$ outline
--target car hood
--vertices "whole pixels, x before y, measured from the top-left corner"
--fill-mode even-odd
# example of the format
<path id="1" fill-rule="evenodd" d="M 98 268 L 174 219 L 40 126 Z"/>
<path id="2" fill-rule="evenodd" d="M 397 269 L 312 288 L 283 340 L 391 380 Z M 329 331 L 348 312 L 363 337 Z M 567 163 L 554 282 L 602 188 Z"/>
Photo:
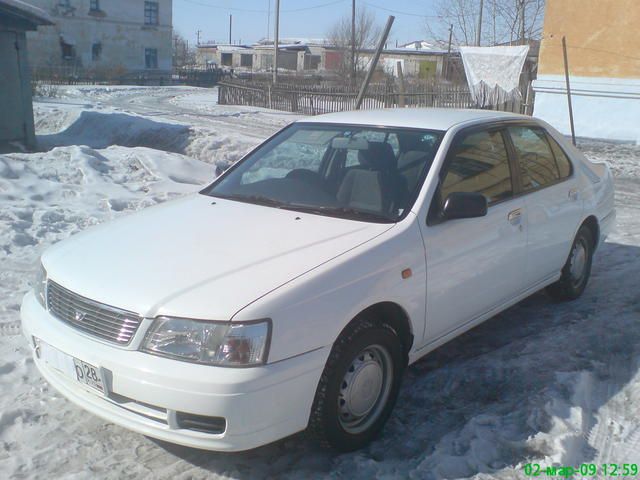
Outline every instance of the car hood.
<path id="1" fill-rule="evenodd" d="M 389 230 L 394 225 L 370 223 L 303 213 L 209 197 L 197 194 L 160 205 L 87 230 L 58 244 L 47 251 L 42 260 L 50 279 L 85 297 L 149 317 L 164 315 L 228 321 L 240 309 L 296 277 Z"/>

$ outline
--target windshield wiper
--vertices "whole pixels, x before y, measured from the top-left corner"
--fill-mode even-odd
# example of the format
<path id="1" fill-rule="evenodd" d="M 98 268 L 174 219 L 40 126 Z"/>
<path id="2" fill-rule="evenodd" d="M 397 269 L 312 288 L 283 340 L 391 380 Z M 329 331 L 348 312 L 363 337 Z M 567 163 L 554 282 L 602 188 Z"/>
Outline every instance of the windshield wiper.
<path id="1" fill-rule="evenodd" d="M 281 202 L 276 200 L 269 197 L 258 195 L 249 195 L 231 194 L 227 195 L 223 194 L 216 194 L 215 197 L 232 200 L 236 200 L 238 201 L 257 204 L 266 206 L 270 206 L 278 208 L 281 208 L 285 205 Z"/>
<path id="2" fill-rule="evenodd" d="M 395 222 L 394 219 L 381 213 L 371 212 L 361 210 L 350 207 L 320 206 L 297 204 L 283 204 L 281 208 L 310 213 L 315 213 L 325 215 L 363 219 L 386 223 Z"/>

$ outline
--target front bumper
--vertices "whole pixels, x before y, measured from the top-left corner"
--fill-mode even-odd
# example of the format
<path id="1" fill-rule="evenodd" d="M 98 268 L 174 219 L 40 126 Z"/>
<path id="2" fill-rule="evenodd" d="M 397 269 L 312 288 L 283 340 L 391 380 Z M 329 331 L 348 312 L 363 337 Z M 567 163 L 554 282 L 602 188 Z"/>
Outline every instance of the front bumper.
<path id="1" fill-rule="evenodd" d="M 323 348 L 289 359 L 259 367 L 245 368 L 224 368 L 192 364 L 155 356 L 105 343 L 89 338 L 54 318 L 38 302 L 30 292 L 23 301 L 21 312 L 23 333 L 34 350 L 34 360 L 43 377 L 59 392 L 77 405 L 110 422 L 160 440 L 196 448 L 219 451 L 239 451 L 251 449 L 291 435 L 306 428 L 316 388 L 330 349 Z M 69 377 L 39 358 L 35 351 L 34 337 L 68 355 L 101 368 L 105 373 L 107 396 L 103 395 Z M 227 423 L 223 433 L 208 433 L 179 427 L 175 420 L 177 412 L 208 417 L 223 417 Z"/>

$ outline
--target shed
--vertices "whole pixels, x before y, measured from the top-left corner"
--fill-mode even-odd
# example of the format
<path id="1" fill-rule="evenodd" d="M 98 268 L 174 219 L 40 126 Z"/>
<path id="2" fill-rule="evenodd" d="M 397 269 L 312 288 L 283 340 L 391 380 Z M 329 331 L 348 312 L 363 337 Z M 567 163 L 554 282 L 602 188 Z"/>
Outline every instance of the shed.
<path id="1" fill-rule="evenodd" d="M 26 38 L 26 32 L 36 30 L 39 25 L 53 25 L 46 12 L 20 0 L 0 0 L 0 146 L 15 142 L 21 142 L 26 148 L 31 149 L 35 148 L 35 136 L 30 75 L 27 59 Z"/>

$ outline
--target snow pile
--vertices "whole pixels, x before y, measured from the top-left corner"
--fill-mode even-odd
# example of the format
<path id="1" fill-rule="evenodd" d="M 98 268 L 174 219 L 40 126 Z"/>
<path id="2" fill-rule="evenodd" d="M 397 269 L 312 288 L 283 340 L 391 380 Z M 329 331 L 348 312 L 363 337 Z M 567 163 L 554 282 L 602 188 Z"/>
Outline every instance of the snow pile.
<path id="1" fill-rule="evenodd" d="M 138 210 L 199 189 L 215 177 L 213 166 L 180 155 L 143 148 L 110 147 L 100 151 L 81 146 L 55 148 L 48 153 L 0 155 L 0 203 L 3 207 L 0 216 L 0 260 L 3 266 L 0 279 L 0 322 L 7 318 L 16 323 L 15 315 L 38 254 L 47 246 L 88 227 L 111 219 L 123 212 Z"/>
<path id="2" fill-rule="evenodd" d="M 443 478 L 523 478 L 523 464 L 640 463 L 640 233 L 640 147 L 590 142 L 579 145 L 591 159 L 610 162 L 617 182 L 618 231 L 597 251 L 591 283 L 581 300 L 558 305 L 540 292 L 428 355 L 408 370 L 397 406 L 382 436 L 369 447 L 353 454 L 335 455 L 321 450 L 300 435 L 242 455 L 214 454 L 163 444 L 104 422 L 72 405 L 44 383 L 31 361 L 29 348 L 19 333 L 19 307 L 40 254 L 46 247 L 87 227 L 196 190 L 213 178 L 216 161 L 232 161 L 292 118 L 263 111 L 237 110 L 208 106 L 206 114 L 189 111 L 189 91 L 164 89 L 147 101 L 137 89 L 115 89 L 111 97 L 103 89 L 91 88 L 88 97 L 77 94 L 80 105 L 51 103 L 35 105 L 49 134 L 61 129 L 59 140 L 87 142 L 97 145 L 99 124 L 112 125 L 105 112 L 112 110 L 115 125 L 127 117 L 139 117 L 152 123 L 129 119 L 132 132 L 120 132 L 132 144 L 144 142 L 139 126 L 161 127 L 179 137 L 186 134 L 184 150 L 207 158 L 208 164 L 180 154 L 141 147 L 113 146 L 102 150 L 88 146 L 63 146 L 42 153 L 0 155 L 0 478 L 256 478 L 407 478 L 416 480 Z M 84 111 L 98 112 L 103 115 L 73 127 Z M 162 115 L 148 114 L 152 107 L 165 109 Z M 66 119 L 55 122 L 55 109 Z M 187 134 L 173 127 L 189 126 Z M 117 127 L 104 133 L 114 138 Z M 100 96 L 103 106 L 90 99 Z M 203 91 L 192 89 L 196 99 Z"/>
<path id="3" fill-rule="evenodd" d="M 64 146 L 81 144 L 100 149 L 112 145 L 116 145 L 132 147 L 137 146 L 144 146 L 160 150 L 178 152 L 183 150 L 189 136 L 190 130 L 189 126 L 155 121 L 145 117 L 113 112 L 106 113 L 90 111 L 83 111 L 78 118 L 61 133 L 38 136 L 38 142 L 41 149 L 49 149 L 55 146 Z"/>

